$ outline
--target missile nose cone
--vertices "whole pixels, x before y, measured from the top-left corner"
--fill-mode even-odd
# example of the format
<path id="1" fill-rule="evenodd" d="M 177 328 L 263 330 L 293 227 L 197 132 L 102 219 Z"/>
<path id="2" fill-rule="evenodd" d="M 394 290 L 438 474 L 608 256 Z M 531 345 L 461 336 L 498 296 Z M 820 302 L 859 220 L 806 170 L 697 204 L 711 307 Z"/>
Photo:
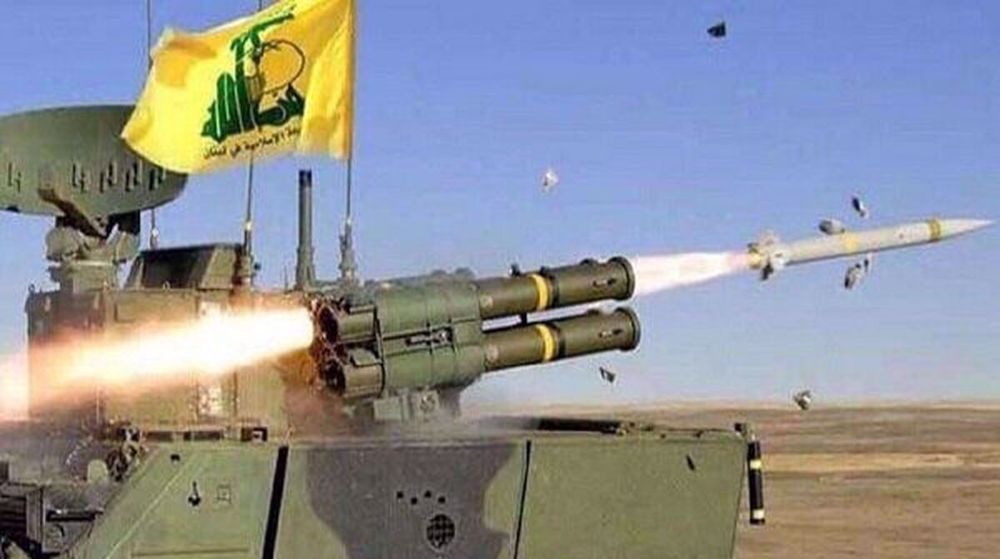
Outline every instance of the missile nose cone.
<path id="1" fill-rule="evenodd" d="M 942 233 L 942 237 L 950 237 L 970 233 L 986 227 L 992 225 L 994 221 L 979 219 L 946 219 L 940 221 Z"/>

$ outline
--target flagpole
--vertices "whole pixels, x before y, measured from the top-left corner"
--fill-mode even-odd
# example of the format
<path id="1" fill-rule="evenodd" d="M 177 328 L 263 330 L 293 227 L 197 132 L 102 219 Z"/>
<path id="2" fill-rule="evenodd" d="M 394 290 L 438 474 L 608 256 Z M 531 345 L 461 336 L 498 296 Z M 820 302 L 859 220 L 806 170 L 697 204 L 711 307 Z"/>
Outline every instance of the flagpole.
<path id="1" fill-rule="evenodd" d="M 250 260 L 252 266 L 253 254 L 253 209 L 255 157 L 251 151 L 251 153 L 247 169 L 247 179 L 246 198 L 244 222 L 244 233 L 243 246 L 245 256 Z"/>
<path id="2" fill-rule="evenodd" d="M 355 99 L 354 95 L 355 83 L 356 48 L 356 8 L 354 0 L 349 0 L 351 12 L 351 52 L 353 57 L 350 64 L 351 107 L 347 158 L 346 181 L 346 197 L 345 218 L 343 226 L 343 231 L 339 238 L 341 254 L 340 270 L 342 282 L 349 284 L 357 284 L 357 265 L 353 245 L 352 197 L 353 185 L 354 125 Z"/>
<path id="3" fill-rule="evenodd" d="M 346 183 L 346 221 L 350 223 L 352 215 L 352 189 L 353 179 L 352 181 L 353 173 L 353 153 L 348 158 L 347 162 Z"/>
<path id="4" fill-rule="evenodd" d="M 353 154 L 349 154 L 347 159 L 346 182 L 346 209 L 342 232 L 339 239 L 340 243 L 341 259 L 340 265 L 341 279 L 344 283 L 352 284 L 357 282 L 357 266 L 353 244 L 352 198 L 353 182 Z"/>
<path id="5" fill-rule="evenodd" d="M 146 50 L 147 72 L 151 71 L 152 65 L 151 45 L 152 41 L 152 0 L 146 0 Z M 157 212 L 155 207 L 150 210 L 150 225 L 149 248 L 156 250 L 159 246 L 159 231 L 157 225 Z"/>
<path id="6" fill-rule="evenodd" d="M 245 203 L 243 247 L 243 263 L 240 275 L 241 283 L 248 287 L 252 286 L 255 273 L 254 267 L 255 265 L 253 255 L 253 208 L 254 186 L 255 152 L 251 150 L 247 168 L 246 202 Z M 257 7 L 259 13 L 263 8 L 263 0 L 257 0 Z"/>

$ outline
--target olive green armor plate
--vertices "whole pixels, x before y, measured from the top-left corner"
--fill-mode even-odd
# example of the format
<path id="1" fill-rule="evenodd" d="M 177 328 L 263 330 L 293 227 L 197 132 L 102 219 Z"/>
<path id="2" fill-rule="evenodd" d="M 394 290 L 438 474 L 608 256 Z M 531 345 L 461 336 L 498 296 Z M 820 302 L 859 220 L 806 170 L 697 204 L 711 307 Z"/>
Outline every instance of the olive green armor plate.
<path id="1" fill-rule="evenodd" d="M 68 555 L 81 558 L 253 558 L 408 559 L 429 558 L 578 559 L 702 557 L 731 557 L 744 470 L 745 440 L 732 432 L 669 430 L 649 427 L 635 430 L 532 430 L 489 435 L 415 437 L 290 443 L 177 443 L 157 447 L 118 493 L 91 531 Z"/>

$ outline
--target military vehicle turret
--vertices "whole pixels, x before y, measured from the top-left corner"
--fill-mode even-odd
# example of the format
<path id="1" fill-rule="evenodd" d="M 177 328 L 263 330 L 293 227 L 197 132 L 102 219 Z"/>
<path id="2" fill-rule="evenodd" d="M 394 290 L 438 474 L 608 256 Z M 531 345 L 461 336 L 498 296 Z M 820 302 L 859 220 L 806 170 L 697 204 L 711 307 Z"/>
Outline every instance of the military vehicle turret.
<path id="1" fill-rule="evenodd" d="M 0 426 L 0 557 L 48 558 L 203 557 L 376 558 L 731 557 L 741 492 L 750 471 L 754 523 L 763 523 L 759 447 L 750 429 L 681 429 L 609 419 L 524 417 L 460 422 L 459 392 L 486 373 L 598 352 L 633 350 L 640 342 L 639 316 L 626 306 L 607 312 L 572 308 L 600 301 L 627 301 L 636 283 L 630 262 L 622 257 L 479 280 L 467 270 L 361 283 L 351 273 L 331 282 L 317 279 L 313 270 L 311 174 L 299 173 L 299 245 L 295 287 L 266 290 L 253 285 L 254 261 L 247 242 L 138 250 L 140 213 L 171 201 L 182 193 L 186 179 L 148 164 L 117 138 L 129 106 L 54 109 L 0 118 L 0 208 L 55 218 L 46 244 L 54 290 L 32 289 L 27 298 L 31 421 Z M 313 324 L 311 346 L 209 379 L 196 376 L 149 392 L 84 391 L 55 399 L 51 370 L 37 362 L 49 346 L 71 337 L 139 339 L 143 324 L 194 321 L 210 313 L 274 307 L 305 308 Z M 131 270 L 121 284 L 118 269 L 128 263 Z M 557 319 L 543 312 L 562 308 Z"/>

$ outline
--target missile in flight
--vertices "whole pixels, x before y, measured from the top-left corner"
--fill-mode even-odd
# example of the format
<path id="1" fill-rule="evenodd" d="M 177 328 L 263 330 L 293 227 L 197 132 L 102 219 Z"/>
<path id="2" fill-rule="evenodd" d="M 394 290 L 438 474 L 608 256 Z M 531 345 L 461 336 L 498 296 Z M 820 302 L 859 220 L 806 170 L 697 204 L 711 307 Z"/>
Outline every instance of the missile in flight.
<path id="1" fill-rule="evenodd" d="M 831 232 L 821 236 L 786 242 L 780 240 L 773 233 L 767 233 L 760 239 L 748 245 L 748 264 L 750 268 L 759 271 L 762 280 L 766 280 L 785 267 L 824 260 L 851 257 L 864 254 L 869 261 L 874 253 L 878 252 L 933 243 L 970 233 L 991 225 L 993 221 L 977 219 L 929 219 L 925 221 L 873 229 L 853 231 L 830 228 Z M 851 267 L 845 280 L 845 287 L 852 288 L 858 283 L 868 267 Z"/>

